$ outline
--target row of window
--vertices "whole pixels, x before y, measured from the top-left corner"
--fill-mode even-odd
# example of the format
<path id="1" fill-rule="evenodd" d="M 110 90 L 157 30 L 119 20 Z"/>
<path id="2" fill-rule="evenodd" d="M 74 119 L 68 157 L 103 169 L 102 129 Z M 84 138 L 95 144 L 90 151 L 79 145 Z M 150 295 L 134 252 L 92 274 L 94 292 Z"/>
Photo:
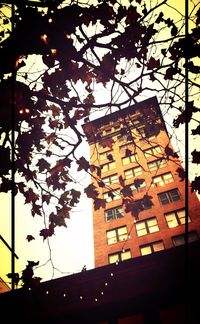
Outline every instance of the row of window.
<path id="1" fill-rule="evenodd" d="M 141 256 L 143 256 L 157 252 L 165 249 L 164 244 L 162 240 L 154 242 L 153 242 L 143 245 L 139 247 L 140 249 Z M 110 264 L 115 263 L 126 260 L 132 258 L 130 249 L 126 249 L 118 252 L 113 253 L 108 255 L 108 260 Z M 178 246 L 186 244 L 185 243 L 185 236 L 186 235 L 183 234 L 172 237 L 172 241 L 174 245 L 174 246 Z M 198 235 L 196 231 L 193 231 L 188 233 L 188 242 L 190 243 L 199 240 L 199 239 Z"/>
<path id="2" fill-rule="evenodd" d="M 169 183 L 174 182 L 173 176 L 172 176 L 171 172 L 169 172 L 153 177 L 152 178 L 152 186 L 155 187 L 162 186 Z M 102 182 L 103 181 L 105 185 L 109 185 L 114 184 L 119 182 L 119 179 L 118 174 L 112 174 L 112 175 L 102 178 Z M 132 169 L 130 169 L 125 171 L 124 173 L 125 177 L 126 180 L 132 178 L 136 175 L 135 169 L 138 169 L 136 168 Z M 138 188 L 139 190 L 139 187 L 144 188 L 146 187 L 146 184 L 144 180 L 137 188 L 132 187 L 134 188 L 131 190 L 134 190 L 141 191 L 136 189 Z M 138 172 L 137 175 L 140 175 Z"/>
<path id="3" fill-rule="evenodd" d="M 136 232 L 138 237 L 149 234 L 154 233 L 159 231 L 159 227 L 158 225 L 157 218 L 155 217 L 150 217 L 150 218 L 136 222 L 135 225 Z M 108 245 L 127 240 L 128 236 L 128 231 L 127 226 L 123 226 L 121 227 L 115 228 L 106 232 L 107 241 Z M 172 228 L 185 224 L 185 209 L 181 209 L 167 213 L 164 214 L 164 217 L 169 228 Z M 120 218 L 124 216 L 121 212 L 120 208 L 115 208 L 115 213 L 114 215 L 107 211 L 105 212 L 106 214 L 106 219 L 110 219 L 114 216 Z M 192 222 L 189 216 L 188 218 L 188 222 Z"/>
<path id="4" fill-rule="evenodd" d="M 147 159 L 152 156 L 156 156 L 162 154 L 162 152 L 160 146 L 155 146 L 144 150 L 144 154 Z M 131 162 L 136 162 L 138 161 L 138 157 L 137 153 L 134 153 L 127 157 L 123 157 L 122 160 L 122 164 L 125 165 Z M 133 143 L 127 143 L 119 147 L 119 150 L 121 153 L 126 151 L 127 149 L 131 151 L 133 151 L 134 147 Z M 108 150 L 110 151 L 103 152 L 99 154 L 99 158 L 101 162 L 102 161 L 109 158 L 110 155 L 114 155 L 113 154 L 112 150 Z"/>
<path id="5" fill-rule="evenodd" d="M 162 159 L 157 159 L 157 160 L 147 163 L 148 169 L 151 171 L 157 170 L 160 168 L 168 166 L 166 160 Z M 137 156 L 138 155 L 134 154 L 127 157 L 122 158 L 122 163 L 123 165 L 127 165 L 134 162 L 138 162 L 140 160 L 137 160 Z M 101 167 L 102 171 L 102 173 L 116 169 L 116 165 L 115 161 L 113 161 L 102 165 Z M 132 168 L 136 174 L 137 176 L 137 173 L 142 174 L 142 168 L 139 166 L 137 167 Z"/>
<path id="6" fill-rule="evenodd" d="M 164 205 L 180 200 L 181 198 L 180 194 L 177 188 L 164 192 L 160 193 L 157 194 L 160 204 L 160 205 Z M 122 198 L 119 187 L 118 189 L 112 190 L 103 194 L 103 199 L 105 199 L 107 203 L 108 202 L 114 201 Z M 142 185 L 139 187 L 136 188 L 134 185 L 132 185 L 130 186 L 134 194 L 134 190 L 138 192 L 143 190 L 144 188 L 145 187 L 141 187 Z M 152 207 L 153 206 L 145 206 L 145 202 L 144 205 L 144 209 L 148 209 Z M 141 201 L 139 202 L 143 203 L 141 199 L 136 202 Z M 139 190 L 140 189 L 142 190 Z"/>

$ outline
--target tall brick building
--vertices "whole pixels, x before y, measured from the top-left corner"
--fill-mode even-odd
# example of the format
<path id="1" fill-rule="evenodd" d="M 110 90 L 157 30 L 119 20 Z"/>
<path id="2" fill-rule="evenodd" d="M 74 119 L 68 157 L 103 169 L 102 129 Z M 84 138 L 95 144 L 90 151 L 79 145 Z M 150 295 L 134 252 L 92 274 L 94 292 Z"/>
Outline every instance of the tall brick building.
<path id="1" fill-rule="evenodd" d="M 94 249 L 95 257 L 95 267 L 101 266 L 145 255 L 184 244 L 185 240 L 185 182 L 180 176 L 182 167 L 177 154 L 172 147 L 162 115 L 156 97 L 153 97 L 142 102 L 92 121 L 87 122 L 83 127 L 90 146 L 91 164 L 97 166 L 97 172 L 92 179 L 93 185 L 98 188 L 99 193 L 98 198 L 103 199 L 100 209 L 93 208 Z M 195 193 L 189 187 L 189 206 L 188 225 L 189 229 L 188 242 L 198 240 L 200 236 L 200 203 Z"/>

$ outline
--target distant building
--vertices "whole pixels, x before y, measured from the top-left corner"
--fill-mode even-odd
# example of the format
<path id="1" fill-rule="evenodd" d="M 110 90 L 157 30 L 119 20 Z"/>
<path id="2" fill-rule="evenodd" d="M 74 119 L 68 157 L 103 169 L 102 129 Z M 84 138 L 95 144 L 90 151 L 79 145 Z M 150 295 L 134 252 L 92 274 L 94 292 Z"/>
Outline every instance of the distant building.
<path id="1" fill-rule="evenodd" d="M 185 240 L 185 181 L 179 177 L 179 168 L 180 174 L 184 174 L 180 161 L 171 144 L 163 118 L 156 97 L 154 97 L 127 108 L 86 123 L 83 127 L 90 146 L 91 164 L 99 166 L 101 170 L 101 177 L 98 171 L 96 177 L 92 179 L 93 184 L 98 188 L 99 194 L 98 198 L 106 200 L 105 208 L 93 209 L 95 267 L 101 266 L 153 253 L 162 250 L 184 244 Z M 188 221 L 189 229 L 188 242 L 198 240 L 200 235 L 200 203 L 195 193 L 189 187 L 189 210 Z"/>

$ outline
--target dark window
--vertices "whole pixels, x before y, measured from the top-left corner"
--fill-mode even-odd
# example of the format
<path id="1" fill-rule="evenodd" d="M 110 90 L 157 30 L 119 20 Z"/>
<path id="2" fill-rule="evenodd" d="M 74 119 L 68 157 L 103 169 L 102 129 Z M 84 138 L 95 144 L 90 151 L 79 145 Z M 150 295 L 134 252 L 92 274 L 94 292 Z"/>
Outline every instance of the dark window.
<path id="1" fill-rule="evenodd" d="M 118 206 L 120 207 L 114 207 L 116 208 L 109 209 L 105 211 L 105 221 L 108 222 L 118 219 L 123 217 L 123 213 L 122 206 Z"/>
<path id="2" fill-rule="evenodd" d="M 179 235 L 172 237 L 173 244 L 176 246 L 184 245 L 185 243 L 185 234 L 180 234 L 182 235 Z M 199 237 L 196 231 L 193 231 L 188 233 L 188 241 L 189 243 L 199 240 Z"/>
<path id="3" fill-rule="evenodd" d="M 163 205 L 173 202 L 180 200 L 180 195 L 178 189 L 174 189 L 172 190 L 158 194 L 158 197 L 161 205 Z"/>

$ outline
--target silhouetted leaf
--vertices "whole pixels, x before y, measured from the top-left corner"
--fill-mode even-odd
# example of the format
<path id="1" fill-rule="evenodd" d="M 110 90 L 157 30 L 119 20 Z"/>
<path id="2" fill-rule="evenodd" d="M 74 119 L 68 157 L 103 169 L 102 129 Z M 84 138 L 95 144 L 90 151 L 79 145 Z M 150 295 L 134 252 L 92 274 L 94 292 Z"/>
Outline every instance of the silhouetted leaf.
<path id="1" fill-rule="evenodd" d="M 200 151 L 198 151 L 195 149 L 191 154 L 193 158 L 192 161 L 192 163 L 196 163 L 199 164 L 200 162 Z"/>

